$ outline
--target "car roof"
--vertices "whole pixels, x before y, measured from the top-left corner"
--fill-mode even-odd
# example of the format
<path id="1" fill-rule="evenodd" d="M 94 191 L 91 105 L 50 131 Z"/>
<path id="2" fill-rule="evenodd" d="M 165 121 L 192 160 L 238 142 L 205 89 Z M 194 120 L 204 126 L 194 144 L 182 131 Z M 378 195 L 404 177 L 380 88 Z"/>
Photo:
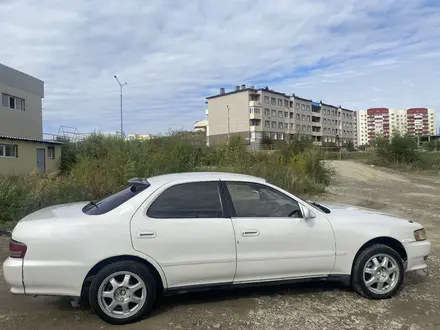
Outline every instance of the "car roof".
<path id="1" fill-rule="evenodd" d="M 243 174 L 223 172 L 184 172 L 180 173 L 167 174 L 155 176 L 148 178 L 148 182 L 152 185 L 163 185 L 172 182 L 204 181 L 218 180 L 227 181 L 243 181 L 263 183 L 267 181 L 265 179 L 249 175 Z"/>

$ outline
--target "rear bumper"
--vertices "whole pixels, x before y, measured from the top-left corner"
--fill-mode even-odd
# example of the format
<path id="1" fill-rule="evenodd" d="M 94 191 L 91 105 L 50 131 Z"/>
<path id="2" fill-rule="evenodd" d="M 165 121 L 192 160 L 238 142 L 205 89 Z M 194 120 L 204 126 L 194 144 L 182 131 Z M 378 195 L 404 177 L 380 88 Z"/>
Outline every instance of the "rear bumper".
<path id="1" fill-rule="evenodd" d="M 431 252 L 431 243 L 428 241 L 419 241 L 415 242 L 411 242 L 404 246 L 407 253 L 407 260 L 406 271 L 414 271 L 423 269 L 427 268 L 426 260 Z"/>
<path id="2" fill-rule="evenodd" d="M 25 290 L 23 284 L 23 259 L 13 258 L 8 258 L 3 264 L 3 275 L 6 281 L 11 287 L 11 292 L 15 294 L 25 294 Z"/>

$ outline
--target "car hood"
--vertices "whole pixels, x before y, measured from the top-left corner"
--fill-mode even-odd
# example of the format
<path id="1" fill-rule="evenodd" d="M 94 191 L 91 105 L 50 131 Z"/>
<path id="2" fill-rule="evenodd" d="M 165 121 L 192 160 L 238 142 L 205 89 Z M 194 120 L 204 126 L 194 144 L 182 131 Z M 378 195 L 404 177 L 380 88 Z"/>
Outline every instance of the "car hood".
<path id="1" fill-rule="evenodd" d="M 320 203 L 321 205 L 326 207 L 330 209 L 331 213 L 326 215 L 330 218 L 350 218 L 352 221 L 369 219 L 367 220 L 372 221 L 379 221 L 383 223 L 383 221 L 398 222 L 415 223 L 414 221 L 406 219 L 384 212 L 367 208 L 349 205 L 339 204 L 324 203 Z"/>
<path id="2" fill-rule="evenodd" d="M 82 211 L 83 207 L 89 203 L 87 202 L 78 202 L 76 203 L 62 204 L 48 207 L 41 209 L 30 214 L 21 219 L 20 222 L 23 222 L 39 220 L 47 220 L 56 218 L 61 219 L 65 219 L 77 217 L 86 215 Z"/>

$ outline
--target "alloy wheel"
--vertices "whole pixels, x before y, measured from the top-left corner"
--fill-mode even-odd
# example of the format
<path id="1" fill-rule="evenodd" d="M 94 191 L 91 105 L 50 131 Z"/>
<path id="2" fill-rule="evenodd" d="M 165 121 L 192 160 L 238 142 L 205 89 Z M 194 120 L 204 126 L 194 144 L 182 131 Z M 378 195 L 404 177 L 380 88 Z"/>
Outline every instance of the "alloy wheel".
<path id="1" fill-rule="evenodd" d="M 125 271 L 121 271 L 110 275 L 102 282 L 98 290 L 98 303 L 103 312 L 112 317 L 121 319 L 128 318 L 137 313 L 144 305 L 147 299 L 147 289 L 145 284 L 139 276 L 131 272 Z"/>
<path id="2" fill-rule="evenodd" d="M 398 284 L 400 272 L 398 264 L 395 259 L 391 256 L 387 254 L 376 254 L 369 259 L 366 263 L 363 270 L 363 280 L 365 285 L 370 292 L 377 294 L 385 294 L 389 292 Z"/>

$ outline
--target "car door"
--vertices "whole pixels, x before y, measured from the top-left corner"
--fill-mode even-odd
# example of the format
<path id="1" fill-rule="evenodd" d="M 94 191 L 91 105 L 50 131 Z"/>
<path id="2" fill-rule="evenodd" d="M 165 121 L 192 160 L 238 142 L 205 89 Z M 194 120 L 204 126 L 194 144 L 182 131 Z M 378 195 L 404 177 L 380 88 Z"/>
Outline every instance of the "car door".
<path id="1" fill-rule="evenodd" d="M 169 288 L 220 283 L 232 283 L 236 268 L 236 259 L 235 238 L 231 218 L 226 216 L 222 207 L 222 196 L 220 192 L 220 181 L 208 181 L 206 182 L 190 182 L 175 184 L 169 184 L 159 189 L 149 197 L 142 207 L 138 209 L 131 221 L 131 233 L 134 248 L 156 260 L 162 268 L 165 274 Z"/>
<path id="2" fill-rule="evenodd" d="M 302 215 L 303 210 L 298 201 L 272 186 L 260 183 L 228 181 L 224 184 L 226 195 L 231 208 L 232 220 L 236 236 L 237 256 L 237 269 L 234 282 L 252 282 L 322 276 L 328 275 L 333 267 L 335 259 L 335 241 L 332 226 L 325 216 L 316 210 L 313 211 L 316 217 L 312 219 L 304 219 Z"/>

